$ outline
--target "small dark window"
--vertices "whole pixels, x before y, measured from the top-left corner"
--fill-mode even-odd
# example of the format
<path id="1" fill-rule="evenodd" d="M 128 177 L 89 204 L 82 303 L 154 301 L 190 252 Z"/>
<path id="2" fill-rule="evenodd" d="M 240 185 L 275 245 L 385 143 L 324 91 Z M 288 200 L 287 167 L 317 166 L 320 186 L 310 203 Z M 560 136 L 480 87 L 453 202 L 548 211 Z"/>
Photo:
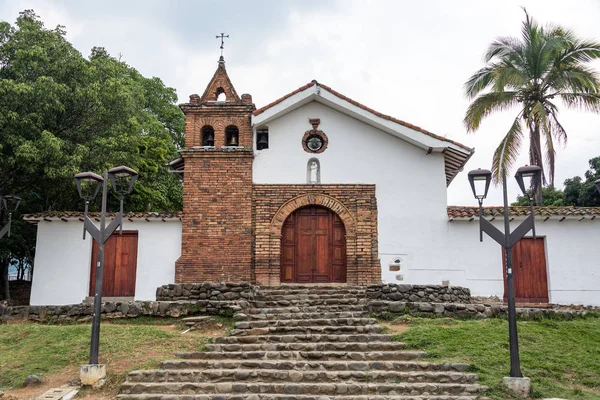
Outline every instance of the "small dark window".
<path id="1" fill-rule="evenodd" d="M 225 132 L 226 140 L 226 146 L 239 146 L 239 131 L 237 127 L 233 125 L 231 125 L 226 128 Z"/>
<path id="2" fill-rule="evenodd" d="M 269 147 L 269 133 L 267 128 L 263 128 L 265 129 L 261 129 L 257 130 L 257 134 L 256 136 L 257 140 L 256 147 L 257 145 L 257 150 L 261 150 L 268 149 Z"/>
<path id="3" fill-rule="evenodd" d="M 202 146 L 214 146 L 214 130 L 212 126 L 207 126 L 202 127 Z"/>
<path id="4" fill-rule="evenodd" d="M 306 143 L 306 145 L 311 151 L 316 152 L 320 150 L 323 146 L 324 140 L 323 142 L 323 138 L 319 135 L 315 134 L 316 135 L 311 135 L 307 138 Z"/>

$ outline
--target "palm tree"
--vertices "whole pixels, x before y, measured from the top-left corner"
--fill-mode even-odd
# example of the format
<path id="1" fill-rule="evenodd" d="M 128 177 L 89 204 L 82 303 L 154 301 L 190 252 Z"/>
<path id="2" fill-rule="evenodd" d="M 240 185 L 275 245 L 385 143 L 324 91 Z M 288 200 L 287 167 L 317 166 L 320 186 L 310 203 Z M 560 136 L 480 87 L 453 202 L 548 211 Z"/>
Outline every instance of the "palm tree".
<path id="1" fill-rule="evenodd" d="M 567 134 L 557 117 L 559 110 L 557 100 L 566 108 L 600 112 L 600 81 L 597 73 L 585 64 L 600 57 L 600 42 L 578 39 L 572 31 L 553 25 L 542 27 L 528 15 L 524 8 L 526 18 L 522 26 L 521 38 L 507 37 L 497 38 L 489 47 L 484 58 L 485 66 L 475 73 L 465 84 L 466 96 L 472 101 L 463 120 L 469 133 L 478 129 L 483 119 L 494 112 L 518 107 L 518 114 L 494 153 L 492 167 L 494 182 L 500 182 L 504 169 L 509 170 L 516 160 L 522 143 L 525 138 L 523 127 L 529 131 L 529 153 L 530 165 L 541 166 L 543 183 L 553 185 L 555 172 L 555 142 L 566 144 Z M 541 203 L 541 184 L 535 199 L 537 203 Z M 546 146 L 542 151 L 542 140 Z"/>

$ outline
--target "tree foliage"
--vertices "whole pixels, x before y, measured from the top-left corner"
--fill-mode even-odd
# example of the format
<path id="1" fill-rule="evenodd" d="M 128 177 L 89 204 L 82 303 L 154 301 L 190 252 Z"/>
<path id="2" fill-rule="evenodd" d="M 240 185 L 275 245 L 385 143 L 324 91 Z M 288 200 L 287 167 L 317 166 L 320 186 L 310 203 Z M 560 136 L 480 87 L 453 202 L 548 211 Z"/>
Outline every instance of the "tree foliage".
<path id="1" fill-rule="evenodd" d="M 557 189 L 552 186 L 547 186 L 542 188 L 542 206 L 565 206 L 565 196 L 563 190 Z M 512 203 L 512 205 L 519 206 L 529 206 L 529 196 L 519 195 L 518 194 L 516 202 Z"/>
<path id="2" fill-rule="evenodd" d="M 587 207 L 600 206 L 600 194 L 594 184 L 595 180 L 600 179 L 600 156 L 589 160 L 590 169 L 584 173 L 584 178 L 578 176 L 564 180 L 564 190 L 556 189 L 552 186 L 547 186 L 542 189 L 543 206 L 578 206 Z M 511 205 L 526 206 L 530 204 L 527 196 L 518 196 L 516 202 Z"/>
<path id="3" fill-rule="evenodd" d="M 518 108 L 517 114 L 506 135 L 493 153 L 492 170 L 495 182 L 501 181 L 503 169 L 510 170 L 517 158 L 522 144 L 528 144 L 530 165 L 537 165 L 543 168 L 543 184 L 554 185 L 555 165 L 555 142 L 566 144 L 568 134 L 558 120 L 559 105 L 569 108 L 600 112 L 600 81 L 596 72 L 587 65 L 590 61 L 600 58 L 600 42 L 578 38 L 571 30 L 552 25 L 542 27 L 525 12 L 521 37 L 500 37 L 489 46 L 484 58 L 486 65 L 470 77 L 465 86 L 466 95 L 472 102 L 467 110 L 464 122 L 469 132 L 476 131 L 484 118 L 495 112 Z"/>
<path id="4" fill-rule="evenodd" d="M 27 213 L 54 210 L 78 210 L 83 206 L 74 186 L 73 177 L 75 173 L 89 170 L 99 173 L 105 169 L 119 165 L 127 165 L 139 171 L 139 178 L 132 194 L 125 200 L 127 210 L 181 210 L 182 189 L 177 179 L 168 173 L 164 163 L 176 156 L 178 147 L 183 144 L 185 117 L 174 103 L 177 99 L 175 90 L 165 86 L 159 78 L 146 78 L 126 63 L 112 57 L 102 47 L 94 47 L 88 58 L 83 57 L 66 39 L 64 26 L 48 29 L 31 9 L 19 14 L 15 25 L 0 21 L 0 191 L 18 194 L 24 199 L 18 212 Z M 32 250 L 36 239 L 24 224 L 15 224 L 15 234 Z M 18 255 L 16 240 L 1 242 L 0 255 Z M 110 208 L 117 209 L 117 198 L 111 193 Z"/>
<path id="5" fill-rule="evenodd" d="M 577 176 L 573 178 L 565 180 L 565 187 L 564 191 L 566 204 L 576 206 L 600 206 L 600 194 L 594 184 L 595 180 L 600 179 L 600 156 L 589 160 L 590 169 L 586 171 L 583 178 Z"/>

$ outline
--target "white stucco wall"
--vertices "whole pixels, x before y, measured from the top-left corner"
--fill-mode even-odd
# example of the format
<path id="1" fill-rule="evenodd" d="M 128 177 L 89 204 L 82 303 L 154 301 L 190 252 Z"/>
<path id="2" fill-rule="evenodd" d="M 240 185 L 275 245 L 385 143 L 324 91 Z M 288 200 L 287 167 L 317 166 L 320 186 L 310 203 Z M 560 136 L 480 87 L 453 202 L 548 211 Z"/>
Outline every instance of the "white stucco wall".
<path id="1" fill-rule="evenodd" d="M 269 130 L 269 149 L 256 151 L 253 166 L 253 179 L 255 183 L 282 184 L 306 184 L 307 161 L 313 157 L 319 159 L 321 170 L 321 183 L 328 184 L 344 183 L 359 184 L 376 184 L 376 193 L 378 204 L 379 253 L 384 271 L 388 270 L 387 266 L 396 256 L 400 256 L 405 264 L 401 273 L 384 273 L 384 280 L 396 280 L 396 274 L 402 274 L 405 282 L 415 282 L 441 268 L 446 269 L 447 258 L 445 254 L 447 230 L 446 197 L 446 187 L 443 155 L 436 153 L 427 155 L 426 151 L 402 140 L 317 102 L 311 102 L 267 123 Z M 312 128 L 308 121 L 309 118 L 320 118 L 321 122 L 318 129 L 327 135 L 329 142 L 327 149 L 321 154 L 305 153 L 301 143 L 304 133 Z"/>
<path id="2" fill-rule="evenodd" d="M 33 305 L 59 305 L 80 303 L 88 296 L 90 277 L 92 242 L 88 234 L 86 241 L 82 240 L 82 222 L 75 220 L 64 221 L 56 220 L 50 222 L 41 220 L 38 225 L 36 252 L 34 263 L 34 272 L 30 302 Z M 138 254 L 136 276 L 135 300 L 155 300 L 156 287 L 174 282 L 175 262 L 181 254 L 181 222 L 177 219 L 161 221 L 151 219 L 149 223 L 144 220 L 124 221 L 124 230 L 138 230 Z"/>
<path id="3" fill-rule="evenodd" d="M 561 304 L 579 304 L 600 306 L 600 262 L 597 249 L 600 242 L 600 221 L 569 219 L 559 222 L 559 218 L 546 220 L 536 219 L 536 232 L 540 240 L 545 240 L 547 274 L 550 303 Z M 448 258 L 453 261 L 462 272 L 464 277 L 462 281 L 451 281 L 452 284 L 463 285 L 471 288 L 473 295 L 487 296 L 492 295 L 502 297 L 504 289 L 502 271 L 502 251 L 500 246 L 484 234 L 484 243 L 479 243 L 479 220 L 472 221 L 454 221 L 448 223 Z M 523 219 L 516 219 L 510 224 L 513 230 Z M 503 227 L 500 221 L 492 222 L 503 232 Z"/>

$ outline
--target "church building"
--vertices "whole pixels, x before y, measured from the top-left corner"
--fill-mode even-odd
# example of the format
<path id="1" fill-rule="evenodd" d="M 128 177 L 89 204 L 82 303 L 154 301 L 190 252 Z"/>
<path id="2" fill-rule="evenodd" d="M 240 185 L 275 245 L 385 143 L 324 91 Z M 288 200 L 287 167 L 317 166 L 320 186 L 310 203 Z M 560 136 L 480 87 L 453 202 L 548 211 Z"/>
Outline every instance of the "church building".
<path id="1" fill-rule="evenodd" d="M 227 73 L 223 58 L 202 96 L 194 95 L 181 108 L 186 116 L 186 147 L 174 167 L 183 174 L 184 204 L 182 223 L 182 253 L 175 266 L 175 281 L 179 283 L 213 280 L 226 281 L 248 281 L 263 285 L 278 285 L 282 283 L 336 283 L 371 284 L 381 282 L 381 264 L 406 257 L 409 249 L 431 242 L 431 235 L 443 235 L 446 222 L 446 188 L 473 152 L 470 148 L 443 138 L 412 125 L 377 112 L 314 80 L 264 107 L 256 109 L 249 94 L 238 95 Z M 423 263 L 438 264 L 444 256 L 436 251 L 423 255 Z M 420 209 L 427 213 L 427 224 L 419 217 Z"/>
<path id="2" fill-rule="evenodd" d="M 186 117 L 186 142 L 179 158 L 170 162 L 169 169 L 183 178 L 183 213 L 131 213 L 125 216 L 123 236 L 114 235 L 107 243 L 105 270 L 103 296 L 154 300 L 156 288 L 167 283 L 226 282 L 249 282 L 260 285 L 301 284 L 337 284 L 368 285 L 382 282 L 468 286 L 476 296 L 503 295 L 502 250 L 490 240 L 479 244 L 477 213 L 472 207 L 447 207 L 447 189 L 473 154 L 473 149 L 409 123 L 378 112 L 314 80 L 258 109 L 249 94 L 238 95 L 221 56 L 215 73 L 201 95 L 193 94 L 180 107 Z M 586 304 L 600 303 L 600 275 L 589 257 L 579 254 L 580 267 L 565 264 L 575 241 L 579 250 L 600 243 L 600 209 L 540 210 L 537 244 L 530 250 L 542 254 L 532 276 L 539 294 L 523 289 L 522 300 Z M 96 254 L 92 239 L 81 240 L 82 221 L 80 213 L 54 212 L 26 216 L 26 220 L 39 226 L 31 304 L 75 304 L 93 294 L 92 272 Z"/>

